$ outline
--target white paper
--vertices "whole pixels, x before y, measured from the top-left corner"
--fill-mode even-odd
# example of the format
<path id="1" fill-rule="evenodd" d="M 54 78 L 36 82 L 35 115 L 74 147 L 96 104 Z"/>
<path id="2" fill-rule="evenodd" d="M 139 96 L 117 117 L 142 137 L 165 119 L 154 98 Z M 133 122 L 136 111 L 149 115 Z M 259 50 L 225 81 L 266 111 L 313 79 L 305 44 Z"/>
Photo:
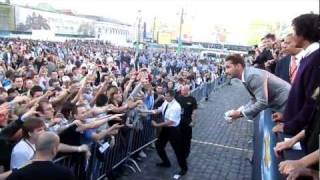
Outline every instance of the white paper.
<path id="1" fill-rule="evenodd" d="M 106 142 L 100 146 L 99 149 L 100 152 L 103 153 L 107 150 L 109 146 L 110 146 L 108 142 Z"/>
<path id="2" fill-rule="evenodd" d="M 294 144 L 292 148 L 294 150 L 302 150 L 300 142 L 298 142 Z M 290 138 L 284 138 L 284 141 L 286 141 L 290 140 Z"/>
<path id="3" fill-rule="evenodd" d="M 225 111 L 224 118 L 228 123 L 232 123 L 233 122 L 231 117 L 229 117 L 230 112 L 234 111 L 232 110 L 230 110 L 226 112 Z"/>

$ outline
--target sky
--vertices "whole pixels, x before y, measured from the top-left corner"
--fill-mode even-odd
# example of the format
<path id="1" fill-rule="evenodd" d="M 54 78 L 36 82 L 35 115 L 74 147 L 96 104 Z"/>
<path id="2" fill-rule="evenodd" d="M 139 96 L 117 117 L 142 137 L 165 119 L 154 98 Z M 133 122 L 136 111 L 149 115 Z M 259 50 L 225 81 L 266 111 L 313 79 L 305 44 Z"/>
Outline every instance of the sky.
<path id="1" fill-rule="evenodd" d="M 179 14 L 184 7 L 185 14 L 184 17 L 185 23 L 184 27 L 187 32 L 192 33 L 193 39 L 211 39 L 212 29 L 216 26 L 227 28 L 229 38 L 236 43 L 242 44 L 246 42 L 250 35 L 247 34 L 249 24 L 253 21 L 274 22 L 276 21 L 289 22 L 295 17 L 301 14 L 310 12 L 319 13 L 319 0 L 11 0 L 12 3 L 23 5 L 29 4 L 33 6 L 45 2 L 57 9 L 70 9 L 76 13 L 102 16 L 119 20 L 126 23 L 133 24 L 137 23 L 138 10 L 141 10 L 141 14 L 143 21 L 147 22 L 147 26 L 152 26 L 154 17 L 159 21 L 168 24 L 176 29 L 179 24 Z"/>

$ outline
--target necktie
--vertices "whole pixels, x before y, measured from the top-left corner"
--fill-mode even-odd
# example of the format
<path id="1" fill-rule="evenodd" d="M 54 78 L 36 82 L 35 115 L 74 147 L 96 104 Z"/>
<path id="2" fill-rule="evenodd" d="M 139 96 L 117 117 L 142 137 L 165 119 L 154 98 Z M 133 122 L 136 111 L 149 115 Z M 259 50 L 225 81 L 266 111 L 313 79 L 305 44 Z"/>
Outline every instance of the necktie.
<path id="1" fill-rule="evenodd" d="M 297 71 L 298 68 L 295 56 L 291 56 L 291 60 L 289 68 L 289 73 L 290 83 L 292 84 L 294 81 Z"/>
<path id="2" fill-rule="evenodd" d="M 169 105 L 170 104 L 167 104 L 164 110 L 163 115 L 163 119 L 165 119 L 165 114 Z"/>

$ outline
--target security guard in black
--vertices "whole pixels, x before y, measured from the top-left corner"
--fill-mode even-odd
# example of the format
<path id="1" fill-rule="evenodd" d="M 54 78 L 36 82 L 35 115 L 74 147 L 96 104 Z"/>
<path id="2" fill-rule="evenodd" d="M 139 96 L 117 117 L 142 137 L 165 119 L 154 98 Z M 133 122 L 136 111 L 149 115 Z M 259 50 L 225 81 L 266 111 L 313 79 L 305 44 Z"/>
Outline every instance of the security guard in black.
<path id="1" fill-rule="evenodd" d="M 189 155 L 190 153 L 192 134 L 192 127 L 194 123 L 194 117 L 195 111 L 197 108 L 197 103 L 195 98 L 189 95 L 189 86 L 182 86 L 181 89 L 181 95 L 176 98 L 180 105 L 182 110 L 180 125 L 179 124 L 183 145 L 183 147 L 185 154 L 186 159 Z"/>

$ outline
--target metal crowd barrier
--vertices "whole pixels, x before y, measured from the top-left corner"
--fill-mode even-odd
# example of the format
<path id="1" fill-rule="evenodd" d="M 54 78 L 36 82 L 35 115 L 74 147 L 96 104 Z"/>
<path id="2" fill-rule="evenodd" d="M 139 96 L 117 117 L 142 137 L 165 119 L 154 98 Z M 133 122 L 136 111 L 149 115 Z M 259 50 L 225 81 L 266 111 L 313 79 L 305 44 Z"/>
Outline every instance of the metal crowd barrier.
<path id="1" fill-rule="evenodd" d="M 66 154 L 56 158 L 53 162 L 60 165 L 67 167 L 73 171 L 76 178 L 76 179 L 80 180 L 84 180 L 87 179 L 86 177 L 85 171 L 87 161 L 85 160 L 85 156 L 82 154 L 76 153 L 71 154 L 73 155 L 67 154 Z"/>
<path id="2" fill-rule="evenodd" d="M 126 126 L 119 131 L 119 133 L 112 138 L 108 140 L 109 144 L 114 144 L 101 153 L 99 149 L 103 143 L 93 143 L 91 146 L 91 156 L 88 162 L 82 154 L 82 156 L 77 153 L 70 155 L 63 155 L 55 159 L 54 162 L 67 167 L 73 170 L 77 179 L 90 180 L 103 179 L 116 168 L 120 165 L 128 168 L 134 172 L 142 172 L 138 165 L 132 157 L 137 153 L 149 145 L 156 141 L 156 130 L 151 126 L 151 117 L 144 117 L 139 114 L 135 108 L 127 113 L 127 120 Z M 198 102 L 209 95 L 211 92 L 216 90 L 225 83 L 225 78 L 219 77 L 212 81 L 207 83 L 205 83 L 191 92 L 191 96 L 195 97 Z M 114 141 L 114 143 L 110 142 Z"/>
<path id="3" fill-rule="evenodd" d="M 208 97 L 211 92 L 215 91 L 224 86 L 227 82 L 227 78 L 223 76 L 220 76 L 210 82 L 206 82 L 190 92 L 190 95 L 194 97 L 197 101 L 198 102 L 200 102 L 203 98 Z"/>

